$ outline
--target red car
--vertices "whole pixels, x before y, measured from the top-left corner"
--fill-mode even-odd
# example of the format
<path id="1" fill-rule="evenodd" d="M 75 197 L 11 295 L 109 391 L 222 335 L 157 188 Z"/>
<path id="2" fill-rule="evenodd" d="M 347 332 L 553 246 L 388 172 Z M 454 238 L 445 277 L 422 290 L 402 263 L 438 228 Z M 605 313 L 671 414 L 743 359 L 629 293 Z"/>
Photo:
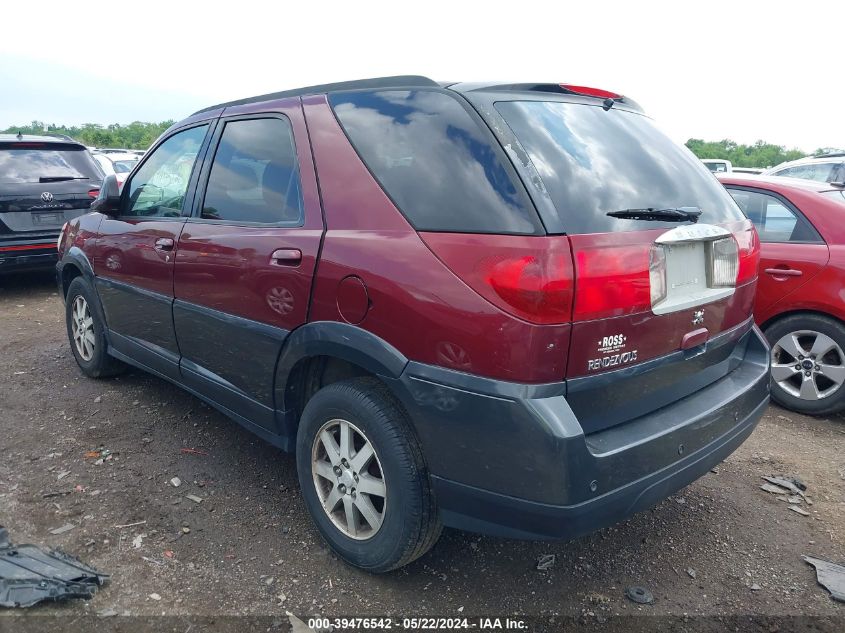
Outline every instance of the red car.
<path id="1" fill-rule="evenodd" d="M 728 175 L 718 177 L 757 229 L 762 243 L 758 290 L 754 309 L 755 319 L 772 345 L 771 396 L 782 406 L 807 414 L 826 415 L 845 408 L 845 275 L 845 187 L 838 183 L 832 184 L 780 177 L 745 177 Z"/>
<path id="2" fill-rule="evenodd" d="M 304 501 L 320 532 L 342 558 L 373 573 L 396 569 L 423 554 L 436 542 L 442 525 L 516 538 L 572 538 L 650 506 L 709 471 L 748 437 L 768 404 L 768 348 L 752 317 L 760 247 L 752 224 L 698 159 L 661 133 L 633 100 L 604 90 L 557 84 L 444 84 L 423 77 L 393 77 L 306 88 L 217 105 L 176 124 L 151 148 L 120 189 L 109 175 L 91 213 L 68 225 L 60 242 L 58 272 L 72 353 L 87 376 L 104 377 L 129 364 L 178 384 L 276 445 L 294 452 Z"/>

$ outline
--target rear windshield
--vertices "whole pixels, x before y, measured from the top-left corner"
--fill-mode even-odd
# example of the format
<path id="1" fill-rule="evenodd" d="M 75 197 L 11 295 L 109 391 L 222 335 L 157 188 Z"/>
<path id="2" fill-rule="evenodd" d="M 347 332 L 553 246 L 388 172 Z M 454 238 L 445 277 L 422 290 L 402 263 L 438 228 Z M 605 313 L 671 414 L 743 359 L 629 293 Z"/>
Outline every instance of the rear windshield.
<path id="1" fill-rule="evenodd" d="M 0 184 L 51 182 L 55 180 L 84 179 L 101 180 L 100 173 L 89 153 L 84 147 L 76 145 L 53 143 L 0 143 Z"/>
<path id="2" fill-rule="evenodd" d="M 432 90 L 338 93 L 330 96 L 331 105 L 353 146 L 385 191 L 416 229 L 429 231 L 534 234 L 543 232 L 538 217 L 523 189 L 516 184 L 516 174 L 490 131 L 453 96 Z"/>
<path id="3" fill-rule="evenodd" d="M 498 101 L 495 106 L 526 150 L 552 200 L 558 217 L 545 219 L 548 227 L 561 227 L 566 233 L 598 233 L 678 226 L 671 223 L 613 218 L 606 213 L 628 209 L 696 207 L 702 210 L 699 222 L 718 223 L 742 219 L 742 214 L 729 195 L 702 163 L 686 149 L 670 140 L 646 116 L 616 108 L 605 111 L 602 107 L 562 102 L 530 101 Z"/>

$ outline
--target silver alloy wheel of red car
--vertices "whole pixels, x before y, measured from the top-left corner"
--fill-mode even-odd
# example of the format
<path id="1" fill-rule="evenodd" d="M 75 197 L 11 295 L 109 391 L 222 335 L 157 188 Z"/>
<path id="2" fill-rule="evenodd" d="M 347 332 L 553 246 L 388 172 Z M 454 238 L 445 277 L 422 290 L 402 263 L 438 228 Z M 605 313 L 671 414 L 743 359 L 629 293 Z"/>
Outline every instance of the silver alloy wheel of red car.
<path id="1" fill-rule="evenodd" d="M 782 336 L 772 347 L 772 357 L 771 374 L 773 380 L 787 393 L 797 398 L 814 401 L 829 397 L 839 391 L 845 381 L 845 354 L 840 346 L 830 337 L 820 332 L 812 330 L 798 330 Z"/>
<path id="2" fill-rule="evenodd" d="M 95 342 L 95 337 L 93 321 L 88 304 L 83 296 L 77 295 L 74 300 L 71 316 L 71 322 L 73 341 L 80 356 L 84 361 L 89 361 L 93 358 Z"/>
<path id="3" fill-rule="evenodd" d="M 387 506 L 387 488 L 382 468 L 374 447 L 364 433 L 349 421 L 341 419 L 332 419 L 325 423 L 315 437 L 312 449 L 312 477 L 322 507 L 335 526 L 345 535 L 356 540 L 365 540 L 373 537 L 382 526 Z"/>

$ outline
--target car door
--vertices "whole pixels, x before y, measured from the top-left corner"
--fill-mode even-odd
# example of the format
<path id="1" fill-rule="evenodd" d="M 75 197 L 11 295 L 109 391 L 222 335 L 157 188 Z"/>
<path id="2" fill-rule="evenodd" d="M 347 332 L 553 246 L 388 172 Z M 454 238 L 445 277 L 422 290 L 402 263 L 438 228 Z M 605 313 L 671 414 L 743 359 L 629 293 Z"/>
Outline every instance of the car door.
<path id="1" fill-rule="evenodd" d="M 179 235 L 191 206 L 195 165 L 209 135 L 209 122 L 174 132 L 156 146 L 145 158 L 144 162 L 123 189 L 119 213 L 114 217 L 105 217 L 101 223 L 95 249 L 93 265 L 97 286 L 109 329 L 110 343 L 114 350 L 127 356 L 151 370 L 172 378 L 179 378 L 178 364 L 179 354 L 172 317 L 174 256 Z"/>
<path id="2" fill-rule="evenodd" d="M 728 190 L 755 226 L 761 240 L 761 257 L 755 306 L 755 314 L 759 317 L 765 314 L 768 308 L 780 301 L 812 279 L 826 266 L 829 259 L 829 250 L 820 235 L 799 209 L 784 197 L 773 192 L 747 187 L 727 186 Z"/>
<path id="3" fill-rule="evenodd" d="M 324 226 L 306 128 L 298 98 L 276 102 L 271 112 L 252 113 L 249 106 L 226 110 L 217 127 L 201 176 L 193 211 L 179 238 L 174 277 L 174 324 L 181 355 L 181 372 L 184 384 L 253 423 L 272 430 L 274 426 L 273 390 L 275 365 L 288 332 L 306 322 L 314 272 Z"/>

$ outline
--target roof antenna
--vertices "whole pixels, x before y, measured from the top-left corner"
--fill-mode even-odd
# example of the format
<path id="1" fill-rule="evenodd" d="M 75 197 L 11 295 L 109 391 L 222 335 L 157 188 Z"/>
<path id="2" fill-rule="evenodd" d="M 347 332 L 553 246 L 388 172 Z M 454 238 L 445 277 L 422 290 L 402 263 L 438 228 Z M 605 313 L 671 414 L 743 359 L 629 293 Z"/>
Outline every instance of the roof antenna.
<path id="1" fill-rule="evenodd" d="M 16 136 L 17 140 L 22 140 L 23 136 L 21 131 L 18 131 L 17 135 Z"/>

